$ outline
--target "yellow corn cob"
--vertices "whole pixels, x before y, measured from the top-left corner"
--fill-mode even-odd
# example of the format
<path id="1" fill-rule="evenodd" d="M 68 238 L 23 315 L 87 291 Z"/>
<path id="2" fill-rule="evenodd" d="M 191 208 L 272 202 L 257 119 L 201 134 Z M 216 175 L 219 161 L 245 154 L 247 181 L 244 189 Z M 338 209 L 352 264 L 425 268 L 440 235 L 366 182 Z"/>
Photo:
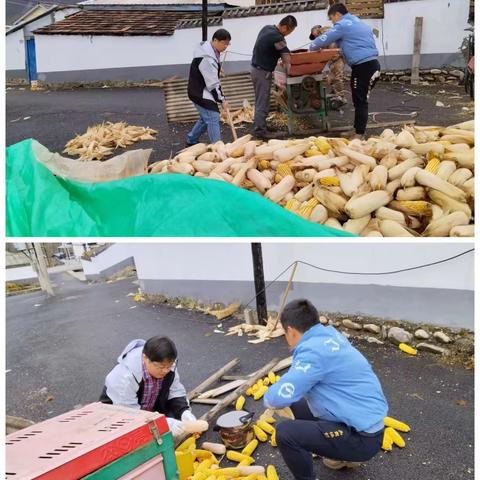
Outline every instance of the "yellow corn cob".
<path id="1" fill-rule="evenodd" d="M 327 140 L 323 138 L 318 138 L 314 141 L 315 145 L 322 155 L 323 154 L 327 154 L 331 149 L 331 147 Z"/>
<path id="2" fill-rule="evenodd" d="M 263 386 L 257 389 L 259 390 L 256 390 L 253 396 L 254 401 L 255 400 L 258 400 L 263 397 L 264 394 L 268 391 L 268 387 L 263 385 L 261 385 Z"/>
<path id="3" fill-rule="evenodd" d="M 179 451 L 193 450 L 196 449 L 196 438 L 192 436 L 191 436 L 178 446 L 176 450 Z"/>
<path id="4" fill-rule="evenodd" d="M 195 470 L 198 468 L 199 464 L 198 460 L 197 462 L 196 460 L 193 464 L 194 471 Z"/>
<path id="5" fill-rule="evenodd" d="M 266 160 L 260 160 L 258 163 L 258 168 L 259 170 L 263 170 L 270 169 L 271 166 L 270 161 Z"/>
<path id="6" fill-rule="evenodd" d="M 336 177 L 323 177 L 320 179 L 320 183 L 321 185 L 330 186 L 339 186 L 340 184 L 340 182 L 338 178 Z"/>
<path id="7" fill-rule="evenodd" d="M 267 441 L 268 437 L 266 433 L 260 428 L 256 425 L 253 425 L 253 429 L 256 437 L 259 441 L 263 442 Z"/>
<path id="8" fill-rule="evenodd" d="M 263 380 L 263 384 L 266 386 L 269 386 L 270 385 L 270 381 L 268 377 L 265 377 Z"/>
<path id="9" fill-rule="evenodd" d="M 249 466 L 255 461 L 254 458 L 250 457 L 247 457 L 247 458 L 238 463 L 238 467 Z"/>
<path id="10" fill-rule="evenodd" d="M 292 176 L 293 176 L 292 170 L 291 170 L 290 166 L 284 164 L 280 164 L 277 168 L 277 172 L 281 177 Z"/>
<path id="11" fill-rule="evenodd" d="M 264 386 L 263 383 L 263 379 L 259 379 L 256 383 L 256 384 L 259 388 Z"/>
<path id="12" fill-rule="evenodd" d="M 275 428 L 273 426 L 266 422 L 262 420 L 260 420 L 256 422 L 256 425 L 264 431 L 269 434 L 273 434 L 275 432 Z"/>
<path id="13" fill-rule="evenodd" d="M 215 470 L 214 474 L 218 479 L 218 476 L 235 477 L 239 477 L 240 473 L 238 468 L 223 468 L 221 469 Z"/>
<path id="14" fill-rule="evenodd" d="M 271 384 L 274 384 L 276 381 L 276 377 L 274 372 L 270 371 L 268 374 L 268 378 L 269 378 Z"/>
<path id="15" fill-rule="evenodd" d="M 271 436 L 270 442 L 272 447 L 277 447 L 276 436 L 276 430 L 274 430 L 273 434 Z"/>
<path id="16" fill-rule="evenodd" d="M 434 157 L 433 158 L 429 160 L 425 168 L 425 170 L 431 173 L 436 174 L 438 171 L 440 165 L 440 161 L 438 158 Z"/>
<path id="17" fill-rule="evenodd" d="M 298 214 L 303 217 L 308 219 L 310 216 L 314 208 L 319 204 L 319 200 L 316 197 L 312 197 L 311 199 L 304 204 L 302 206 L 298 211 Z"/>
<path id="18" fill-rule="evenodd" d="M 251 474 L 249 475 L 243 478 L 245 478 L 245 480 L 256 480 L 257 478 L 257 474 Z"/>
<path id="19" fill-rule="evenodd" d="M 399 346 L 400 350 L 406 353 L 411 355 L 415 355 L 417 354 L 417 350 L 414 348 L 404 343 L 400 343 Z"/>
<path id="20" fill-rule="evenodd" d="M 245 398 L 244 396 L 240 396 L 237 400 L 235 406 L 236 410 L 242 410 L 242 409 L 245 404 L 246 399 Z"/>
<path id="21" fill-rule="evenodd" d="M 309 157 L 314 156 L 321 154 L 321 152 L 316 148 L 311 148 L 305 152 L 304 155 L 305 157 Z"/>
<path id="22" fill-rule="evenodd" d="M 410 432 L 410 427 L 406 424 L 388 416 L 384 418 L 384 423 L 386 427 L 390 427 L 396 430 L 407 433 Z"/>
<path id="23" fill-rule="evenodd" d="M 385 428 L 385 433 L 392 439 L 394 444 L 400 448 L 404 448 L 405 446 L 405 441 L 397 431 L 390 427 Z"/>
<path id="24" fill-rule="evenodd" d="M 267 477 L 264 475 L 257 475 L 257 480 L 267 480 Z"/>
<path id="25" fill-rule="evenodd" d="M 267 468 L 267 480 L 279 480 L 279 478 L 275 468 L 273 465 L 269 465 Z"/>
<path id="26" fill-rule="evenodd" d="M 285 208 L 290 211 L 295 212 L 298 210 L 301 205 L 301 202 L 295 198 L 290 198 L 285 205 Z"/>
<path id="27" fill-rule="evenodd" d="M 216 477 L 212 472 L 207 478 L 206 480 L 216 480 Z"/>
<path id="28" fill-rule="evenodd" d="M 197 469 L 195 470 L 198 472 L 205 472 L 210 469 L 211 466 L 217 461 L 211 458 L 209 459 L 203 460 L 199 465 Z"/>
<path id="29" fill-rule="evenodd" d="M 252 396 L 256 391 L 257 389 L 258 391 L 259 386 L 256 384 L 255 384 L 251 386 L 249 390 L 252 392 Z"/>
<path id="30" fill-rule="evenodd" d="M 247 396 L 252 396 L 253 394 L 252 388 L 251 387 L 247 389 L 245 393 L 246 393 Z"/>
<path id="31" fill-rule="evenodd" d="M 405 210 L 409 211 L 413 214 L 424 215 L 429 215 L 431 211 L 431 204 L 428 202 L 420 200 L 412 201 L 406 200 L 404 201 L 399 201 L 399 203 Z"/>
<path id="32" fill-rule="evenodd" d="M 276 377 L 276 382 L 278 382 L 281 378 L 278 374 Z"/>
<path id="33" fill-rule="evenodd" d="M 191 476 L 191 480 L 206 480 L 208 476 L 205 472 L 201 471 L 196 471 L 192 477 Z"/>
<path id="34" fill-rule="evenodd" d="M 392 451 L 393 444 L 393 440 L 386 430 L 385 430 L 383 438 L 382 446 L 381 448 L 385 451 Z"/>
<path id="35" fill-rule="evenodd" d="M 227 458 L 230 460 L 237 462 L 241 462 L 244 460 L 249 459 L 249 456 L 243 454 L 235 451 L 229 450 L 228 450 L 226 454 Z"/>
<path id="36" fill-rule="evenodd" d="M 211 459 L 215 461 L 216 462 L 217 461 L 215 457 L 212 452 L 205 450 L 201 449 L 197 449 L 193 451 L 193 454 L 196 460 L 200 459 L 202 460 Z"/>
<path id="37" fill-rule="evenodd" d="M 216 480 L 227 480 L 227 477 L 225 475 L 221 475 L 219 476 L 215 476 Z"/>
<path id="38" fill-rule="evenodd" d="M 254 439 L 253 440 L 249 442 L 245 448 L 243 449 L 241 453 L 244 455 L 248 456 L 252 457 L 251 456 L 257 447 L 258 445 L 258 440 Z"/>

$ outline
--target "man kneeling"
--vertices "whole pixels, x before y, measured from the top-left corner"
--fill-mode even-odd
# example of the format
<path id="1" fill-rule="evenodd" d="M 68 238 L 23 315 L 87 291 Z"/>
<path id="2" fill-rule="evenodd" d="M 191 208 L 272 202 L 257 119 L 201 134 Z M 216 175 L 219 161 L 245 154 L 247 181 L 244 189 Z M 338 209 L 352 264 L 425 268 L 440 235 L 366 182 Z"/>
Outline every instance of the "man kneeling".
<path id="1" fill-rule="evenodd" d="M 293 350 L 292 366 L 279 382 L 270 387 L 264 398 L 265 407 L 273 409 L 290 407 L 296 419 L 282 421 L 277 427 L 276 440 L 284 460 L 296 480 L 314 480 L 312 454 L 322 456 L 327 467 L 335 469 L 355 467 L 375 456 L 381 449 L 384 426 L 384 418 L 387 414 L 388 406 L 379 381 L 365 357 L 339 332 L 333 327 L 320 324 L 317 310 L 309 300 L 301 299 L 288 303 L 280 318 L 289 347 Z"/>

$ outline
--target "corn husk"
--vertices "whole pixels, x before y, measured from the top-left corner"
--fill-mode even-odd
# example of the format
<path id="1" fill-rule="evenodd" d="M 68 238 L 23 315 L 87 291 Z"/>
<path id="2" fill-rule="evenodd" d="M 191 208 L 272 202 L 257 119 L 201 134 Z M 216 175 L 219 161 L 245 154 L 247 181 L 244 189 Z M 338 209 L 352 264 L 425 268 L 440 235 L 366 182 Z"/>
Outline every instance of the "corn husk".
<path id="1" fill-rule="evenodd" d="M 371 215 L 369 214 L 365 216 L 355 219 L 350 219 L 343 224 L 343 229 L 348 232 L 358 235 L 366 228 L 369 223 L 371 219 Z"/>
<path id="2" fill-rule="evenodd" d="M 436 220 L 432 220 L 427 227 L 423 233 L 423 236 L 445 237 L 449 236 L 450 231 L 457 226 L 464 226 L 469 224 L 469 217 L 463 212 L 458 211 L 442 217 Z"/>
<path id="3" fill-rule="evenodd" d="M 343 196 L 326 189 L 325 187 L 314 187 L 314 195 L 319 201 L 323 205 L 327 208 L 329 212 L 335 216 L 338 216 L 344 212 L 345 206 L 347 202 Z"/>
<path id="4" fill-rule="evenodd" d="M 419 184 L 432 189 L 437 190 L 457 200 L 464 201 L 466 198 L 465 192 L 453 185 L 449 183 L 442 179 L 438 176 L 421 169 L 417 171 L 415 178 Z"/>
<path id="5" fill-rule="evenodd" d="M 429 198 L 436 204 L 440 206 L 445 214 L 448 214 L 456 211 L 460 211 L 464 213 L 470 219 L 472 216 L 472 212 L 468 204 L 454 199 L 443 193 L 435 190 L 431 190 L 428 194 Z"/>
<path id="6" fill-rule="evenodd" d="M 455 162 L 453 161 L 446 160 L 441 162 L 436 174 L 440 179 L 446 180 L 455 172 L 457 168 Z"/>
<path id="7" fill-rule="evenodd" d="M 227 150 L 225 145 L 223 141 L 218 141 L 212 146 L 212 150 L 216 152 L 218 156 L 220 161 L 225 161 L 228 157 Z"/>
<path id="8" fill-rule="evenodd" d="M 405 189 L 401 189 L 396 192 L 396 199 L 400 201 L 407 201 L 424 200 L 426 197 L 426 192 L 424 187 L 420 187 L 416 186 L 417 187 L 410 187 Z"/>
<path id="9" fill-rule="evenodd" d="M 467 168 L 472 170 L 474 167 L 475 157 L 473 148 L 467 151 L 449 152 L 444 155 L 445 160 L 453 160 L 461 167 Z"/>
<path id="10" fill-rule="evenodd" d="M 313 182 L 318 172 L 314 169 L 304 169 L 306 170 L 299 171 L 295 173 L 295 177 L 298 181 L 306 183 L 310 183 Z"/>
<path id="11" fill-rule="evenodd" d="M 380 222 L 380 231 L 384 237 L 412 237 L 414 236 L 405 226 L 401 225 L 395 221 L 386 219 Z"/>
<path id="12" fill-rule="evenodd" d="M 385 190 L 387 184 L 388 176 L 388 170 L 385 166 L 377 165 L 372 171 L 369 178 L 369 183 L 373 191 L 374 190 Z"/>
<path id="13" fill-rule="evenodd" d="M 394 150 L 381 159 L 380 164 L 380 165 L 385 166 L 388 170 L 396 166 L 399 160 L 399 152 L 400 151 Z"/>
<path id="14" fill-rule="evenodd" d="M 363 154 L 345 146 L 341 146 L 336 148 L 336 152 L 341 155 L 345 156 L 355 163 L 360 164 L 367 165 L 371 171 L 371 169 L 375 168 L 376 164 L 376 160 L 371 156 Z"/>
<path id="15" fill-rule="evenodd" d="M 475 136 L 473 131 L 456 128 L 449 127 L 442 130 L 442 139 L 443 141 L 444 137 L 453 136 L 457 136 L 465 138 L 466 142 L 464 143 L 473 144 L 474 144 Z"/>
<path id="16" fill-rule="evenodd" d="M 402 212 L 386 207 L 381 207 L 375 211 L 375 217 L 379 220 L 391 220 L 405 226 L 406 225 L 405 216 Z"/>
<path id="17" fill-rule="evenodd" d="M 204 143 L 200 143 L 193 145 L 186 148 L 180 151 L 179 154 L 187 154 L 195 157 L 195 158 L 201 155 L 206 152 L 207 152 L 208 148 L 208 146 Z"/>
<path id="18" fill-rule="evenodd" d="M 360 187 L 365 181 L 366 172 L 364 171 L 369 167 L 357 166 L 353 172 L 344 174 L 337 170 L 337 176 L 340 182 L 340 186 L 343 192 L 349 197 L 350 197 L 357 193 Z"/>
<path id="19" fill-rule="evenodd" d="M 344 231 L 343 230 L 342 224 L 338 221 L 338 219 L 331 217 L 329 217 L 324 223 L 325 227 L 326 226 L 340 230 Z"/>
<path id="20" fill-rule="evenodd" d="M 314 187 L 313 183 L 308 185 L 307 185 L 301 189 L 294 195 L 296 199 L 300 201 L 301 202 L 307 201 L 311 198 L 313 197 L 313 193 Z"/>
<path id="21" fill-rule="evenodd" d="M 247 143 L 251 141 L 252 135 L 249 134 L 239 138 L 231 143 L 226 145 L 226 150 L 229 157 L 239 157 L 243 156 Z"/>
<path id="22" fill-rule="evenodd" d="M 248 160 L 255 156 L 256 148 L 256 141 L 248 141 L 245 145 L 244 149 L 243 156 Z"/>
<path id="23" fill-rule="evenodd" d="M 167 171 L 170 173 L 178 173 L 182 174 L 193 175 L 195 172 L 194 167 L 189 163 L 174 163 L 167 166 Z"/>
<path id="24" fill-rule="evenodd" d="M 388 171 L 389 180 L 391 181 L 401 177 L 410 169 L 414 167 L 418 167 L 423 166 L 423 160 L 416 158 L 412 158 L 402 161 L 404 162 L 399 163 Z"/>
<path id="25" fill-rule="evenodd" d="M 168 166 L 169 162 L 169 160 L 161 160 L 163 161 L 158 161 L 154 163 L 149 165 L 147 169 L 148 173 L 152 174 L 156 174 L 161 172 L 164 167 Z"/>
<path id="26" fill-rule="evenodd" d="M 392 199 L 391 195 L 387 191 L 381 190 L 376 190 L 378 191 L 371 192 L 361 196 L 354 197 L 347 202 L 345 206 L 345 211 L 349 216 L 350 218 L 354 219 L 363 217 L 383 206 L 387 205 Z"/>
<path id="27" fill-rule="evenodd" d="M 417 143 L 413 134 L 408 131 L 404 129 L 397 136 L 394 141 L 396 145 L 402 148 L 409 148 L 413 146 Z"/>
<path id="28" fill-rule="evenodd" d="M 192 165 L 197 172 L 200 172 L 208 175 L 215 167 L 216 165 L 217 164 L 211 161 L 200 160 L 196 160 L 192 162 Z"/>
<path id="29" fill-rule="evenodd" d="M 426 217 L 430 217 L 432 213 L 432 207 L 429 202 L 420 200 L 416 201 L 403 201 L 393 200 L 388 206 L 393 209 L 403 213 L 407 215 L 416 216 Z"/>
<path id="30" fill-rule="evenodd" d="M 320 204 L 314 207 L 310 216 L 309 220 L 315 223 L 321 224 L 325 223 L 328 218 L 328 211 L 325 206 L 324 206 Z"/>
<path id="31" fill-rule="evenodd" d="M 264 194 L 266 190 L 270 189 L 272 186 L 271 182 L 267 178 L 264 174 L 256 169 L 249 169 L 246 175 L 249 180 L 253 183 L 260 193 Z"/>
<path id="32" fill-rule="evenodd" d="M 466 152 L 470 151 L 471 146 L 466 143 L 459 143 L 455 144 L 449 144 L 445 146 L 446 153 L 451 152 Z"/>
<path id="33" fill-rule="evenodd" d="M 411 147 L 411 151 L 418 155 L 426 155 L 430 153 L 437 155 L 443 155 L 445 151 L 445 147 L 442 143 L 438 142 L 431 142 L 427 143 L 423 143 L 414 145 Z"/>
<path id="34" fill-rule="evenodd" d="M 247 172 L 250 169 L 255 169 L 257 161 L 256 159 L 250 159 L 245 163 L 241 164 L 241 165 L 237 172 L 236 172 L 232 181 L 232 184 L 239 186 L 245 181 Z"/>
<path id="35" fill-rule="evenodd" d="M 475 181 L 474 177 L 472 177 L 463 184 L 462 188 L 466 193 L 469 198 L 473 198 L 474 197 L 474 193 Z"/>
<path id="36" fill-rule="evenodd" d="M 472 223 L 471 225 L 467 225 L 457 226 L 454 227 L 450 230 L 449 235 L 451 237 L 473 237 L 475 234 L 475 227 Z"/>
<path id="37" fill-rule="evenodd" d="M 461 169 L 457 169 L 452 175 L 451 174 L 447 181 L 452 184 L 456 186 L 460 187 L 469 179 L 473 176 L 473 174 L 470 169 L 463 168 L 459 168 Z"/>
<path id="38" fill-rule="evenodd" d="M 410 168 L 401 176 L 400 181 L 401 184 L 404 188 L 408 187 L 412 187 L 415 185 L 416 181 L 416 174 L 419 167 L 414 167 Z"/>
<path id="39" fill-rule="evenodd" d="M 434 220 L 435 220 L 443 216 L 444 214 L 443 210 L 440 206 L 436 204 L 432 204 L 431 206 L 432 210 L 431 219 Z"/>
<path id="40" fill-rule="evenodd" d="M 387 182 L 386 191 L 389 193 L 393 196 L 397 190 L 401 187 L 401 182 L 400 178 L 398 178 L 388 183 Z"/>
<path id="41" fill-rule="evenodd" d="M 276 203 L 280 202 L 294 187 L 296 182 L 294 176 L 285 176 L 279 183 L 275 185 L 271 188 L 265 193 L 265 197 Z"/>
<path id="42" fill-rule="evenodd" d="M 218 154 L 218 153 L 212 151 L 208 151 L 198 156 L 197 159 L 199 161 L 215 162 L 220 161 L 220 157 Z"/>
<path id="43" fill-rule="evenodd" d="M 309 145 L 308 143 L 300 143 L 302 144 L 294 145 L 281 149 L 276 150 L 273 155 L 273 159 L 279 162 L 283 163 L 291 160 L 295 158 L 296 156 L 301 155 L 308 149 Z"/>

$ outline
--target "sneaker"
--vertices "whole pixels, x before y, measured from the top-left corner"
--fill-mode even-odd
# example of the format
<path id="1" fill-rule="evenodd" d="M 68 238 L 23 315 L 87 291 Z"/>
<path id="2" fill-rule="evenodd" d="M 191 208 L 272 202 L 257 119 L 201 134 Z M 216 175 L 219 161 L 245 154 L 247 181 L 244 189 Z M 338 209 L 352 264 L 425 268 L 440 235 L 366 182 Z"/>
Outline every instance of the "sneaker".
<path id="1" fill-rule="evenodd" d="M 351 469 L 357 468 L 361 466 L 361 462 L 355 462 L 341 461 L 332 459 L 324 458 L 323 460 L 323 464 L 328 468 L 334 470 L 340 470 L 344 468 Z"/>

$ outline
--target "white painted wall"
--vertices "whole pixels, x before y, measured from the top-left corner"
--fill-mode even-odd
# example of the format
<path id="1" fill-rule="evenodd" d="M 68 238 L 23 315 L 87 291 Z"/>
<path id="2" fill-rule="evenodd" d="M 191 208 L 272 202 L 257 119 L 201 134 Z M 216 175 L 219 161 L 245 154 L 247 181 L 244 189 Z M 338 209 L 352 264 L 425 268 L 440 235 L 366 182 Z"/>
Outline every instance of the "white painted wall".
<path id="1" fill-rule="evenodd" d="M 5 46 L 6 56 L 6 70 L 25 70 L 25 43 L 23 35 L 23 30 L 20 29 L 6 36 L 6 42 Z"/>
<path id="2" fill-rule="evenodd" d="M 96 274 L 132 256 L 135 262 L 138 278 L 142 280 L 219 280 L 252 281 L 252 264 L 250 244 L 201 243 L 142 244 L 116 244 L 89 262 L 81 261 L 86 275 Z M 465 243 L 366 243 L 323 243 L 262 243 L 265 278 L 267 282 L 272 280 L 284 269 L 295 260 L 302 260 L 324 268 L 357 272 L 383 272 L 416 266 L 446 258 L 472 248 L 473 244 Z M 427 268 L 393 275 L 371 276 L 344 275 L 322 272 L 300 264 L 295 278 L 298 282 L 370 285 L 368 284 L 407 287 L 474 290 L 473 253 L 449 262 Z M 288 280 L 288 272 L 279 279 L 284 281 Z"/>
<path id="3" fill-rule="evenodd" d="M 37 275 L 31 266 L 25 266 L 21 267 L 10 268 L 5 270 L 5 281 L 10 282 L 21 281 L 29 279 L 36 279 Z"/>
<path id="4" fill-rule="evenodd" d="M 110 36 L 92 36 L 36 35 L 37 61 L 38 71 L 42 73 L 162 65 L 190 64 L 193 50 L 201 37 L 201 28 L 177 30 L 172 36 L 159 37 L 149 36 L 116 37 Z M 464 30 L 467 26 L 469 0 L 416 0 L 385 5 L 385 20 L 366 20 L 374 28 L 378 28 L 381 33 L 377 46 L 381 55 L 408 55 L 412 53 L 414 20 L 416 16 L 424 16 L 424 22 L 422 44 L 422 54 L 456 53 L 465 34 Z M 284 15 L 263 16 L 224 20 L 223 27 L 232 33 L 232 44 L 226 62 L 249 60 L 257 34 L 262 26 L 278 22 Z M 325 10 L 294 13 L 300 25 L 287 40 L 290 48 L 297 48 L 307 42 L 311 26 L 318 23 L 323 24 L 327 21 Z M 209 28 L 209 37 L 218 28 Z"/>

